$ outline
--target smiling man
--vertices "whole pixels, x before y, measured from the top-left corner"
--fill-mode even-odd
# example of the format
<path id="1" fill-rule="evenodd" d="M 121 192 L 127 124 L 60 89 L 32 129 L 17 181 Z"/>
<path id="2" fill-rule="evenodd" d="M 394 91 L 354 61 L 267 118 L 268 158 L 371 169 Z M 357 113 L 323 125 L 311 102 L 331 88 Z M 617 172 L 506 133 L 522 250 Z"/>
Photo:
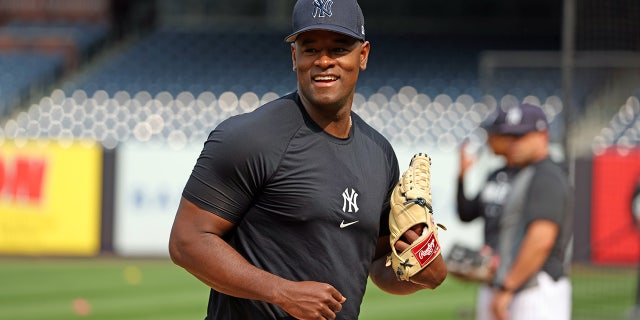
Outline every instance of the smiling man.
<path id="1" fill-rule="evenodd" d="M 174 262 L 211 287 L 206 319 L 357 319 L 369 275 L 381 289 L 394 294 L 409 294 L 421 289 L 437 287 L 446 277 L 446 268 L 440 254 L 430 265 L 408 281 L 399 281 L 392 269 L 384 265 L 390 252 L 389 225 L 390 195 L 399 178 L 399 168 L 394 150 L 386 139 L 350 110 L 360 70 L 366 69 L 371 44 L 364 37 L 364 18 L 356 0 L 299 0 L 293 10 L 293 33 L 285 39 L 291 44 L 292 65 L 298 79 L 298 90 L 247 113 L 229 118 L 212 131 L 185 186 L 170 236 L 169 251 Z M 394 247 L 400 251 L 407 249 L 419 236 L 410 229 Z"/>

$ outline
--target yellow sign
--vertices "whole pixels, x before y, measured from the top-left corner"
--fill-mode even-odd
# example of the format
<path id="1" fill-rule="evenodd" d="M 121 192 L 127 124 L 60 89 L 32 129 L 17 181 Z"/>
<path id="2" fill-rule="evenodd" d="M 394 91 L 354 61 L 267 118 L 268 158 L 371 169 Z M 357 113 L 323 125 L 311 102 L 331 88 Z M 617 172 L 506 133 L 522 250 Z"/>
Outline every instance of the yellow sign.
<path id="1" fill-rule="evenodd" d="M 100 226 L 102 150 L 97 143 L 76 143 L 65 145 L 55 142 L 32 141 L 22 145 L 5 141 L 0 147 L 0 254 L 35 255 L 94 255 L 99 252 Z"/>

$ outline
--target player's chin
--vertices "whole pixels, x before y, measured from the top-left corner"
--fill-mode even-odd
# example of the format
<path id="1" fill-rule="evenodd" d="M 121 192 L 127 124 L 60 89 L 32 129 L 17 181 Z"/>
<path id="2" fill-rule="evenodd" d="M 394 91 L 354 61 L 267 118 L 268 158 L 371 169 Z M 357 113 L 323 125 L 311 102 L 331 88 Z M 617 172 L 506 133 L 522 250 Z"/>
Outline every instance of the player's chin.
<path id="1" fill-rule="evenodd" d="M 322 105 L 333 105 L 337 103 L 342 100 L 340 93 L 335 90 L 335 88 L 317 87 L 313 92 L 313 99 L 317 104 Z"/>

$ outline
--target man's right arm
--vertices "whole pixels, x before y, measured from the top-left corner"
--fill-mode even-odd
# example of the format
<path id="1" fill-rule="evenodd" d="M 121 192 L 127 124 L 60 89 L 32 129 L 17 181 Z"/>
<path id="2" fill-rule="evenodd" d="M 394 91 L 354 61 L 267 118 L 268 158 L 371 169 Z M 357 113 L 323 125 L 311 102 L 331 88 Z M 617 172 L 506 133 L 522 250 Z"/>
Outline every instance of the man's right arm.
<path id="1" fill-rule="evenodd" d="M 457 187 L 457 196 L 456 198 L 457 212 L 461 221 L 465 222 L 469 222 L 481 216 L 481 208 L 479 198 L 479 196 L 473 199 L 467 199 L 464 193 L 464 188 L 463 179 L 459 177 Z"/>
<path id="2" fill-rule="evenodd" d="M 465 141 L 460 148 L 459 153 L 459 172 L 457 182 L 457 194 L 456 196 L 457 212 L 461 221 L 465 222 L 469 222 L 475 219 L 481 215 L 478 197 L 469 200 L 465 195 L 464 188 L 464 178 L 467 172 L 475 161 L 469 156 L 465 150 L 468 144 Z"/>
<path id="3" fill-rule="evenodd" d="M 328 284 L 310 281 L 296 282 L 287 280 L 253 266 L 221 237 L 233 228 L 234 224 L 208 211 L 202 209 L 182 197 L 173 225 L 169 241 L 169 251 L 172 261 L 185 269 L 208 286 L 222 293 L 241 298 L 264 301 L 279 306 L 293 316 L 303 319 L 334 319 L 336 311 L 340 310 L 345 299 L 336 289 Z"/>

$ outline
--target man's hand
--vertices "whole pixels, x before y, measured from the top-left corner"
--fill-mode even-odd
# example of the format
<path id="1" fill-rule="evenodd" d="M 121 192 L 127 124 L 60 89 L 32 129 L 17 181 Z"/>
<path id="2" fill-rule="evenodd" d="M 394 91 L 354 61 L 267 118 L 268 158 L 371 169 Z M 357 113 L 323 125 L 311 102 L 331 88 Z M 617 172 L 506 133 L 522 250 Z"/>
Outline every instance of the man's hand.
<path id="1" fill-rule="evenodd" d="M 347 300 L 339 291 L 329 284 L 311 281 L 303 281 L 301 282 L 290 282 L 285 286 L 280 288 L 276 294 L 277 299 L 274 303 L 279 306 L 289 314 L 297 319 L 310 320 L 336 319 L 336 314 L 342 310 L 342 304 Z"/>
<path id="2" fill-rule="evenodd" d="M 507 320 L 509 315 L 508 308 L 513 298 L 514 293 L 510 291 L 496 291 L 492 298 L 491 305 L 491 309 L 494 315 L 496 320 Z"/>
<path id="3" fill-rule="evenodd" d="M 409 281 L 430 289 L 434 289 L 438 286 L 445 280 L 447 273 L 446 265 L 441 253 L 430 265 L 411 277 Z M 399 241 L 396 242 L 394 246 L 398 252 L 402 252 L 411 246 L 410 245 L 419 238 L 426 226 L 422 224 L 413 227 L 405 232 Z"/>
<path id="4" fill-rule="evenodd" d="M 459 154 L 459 163 L 460 167 L 459 172 L 459 178 L 465 177 L 464 176 L 468 170 L 475 162 L 475 158 L 469 155 L 467 149 L 468 151 L 468 141 L 464 140 L 466 141 L 462 142 L 460 147 Z"/>

